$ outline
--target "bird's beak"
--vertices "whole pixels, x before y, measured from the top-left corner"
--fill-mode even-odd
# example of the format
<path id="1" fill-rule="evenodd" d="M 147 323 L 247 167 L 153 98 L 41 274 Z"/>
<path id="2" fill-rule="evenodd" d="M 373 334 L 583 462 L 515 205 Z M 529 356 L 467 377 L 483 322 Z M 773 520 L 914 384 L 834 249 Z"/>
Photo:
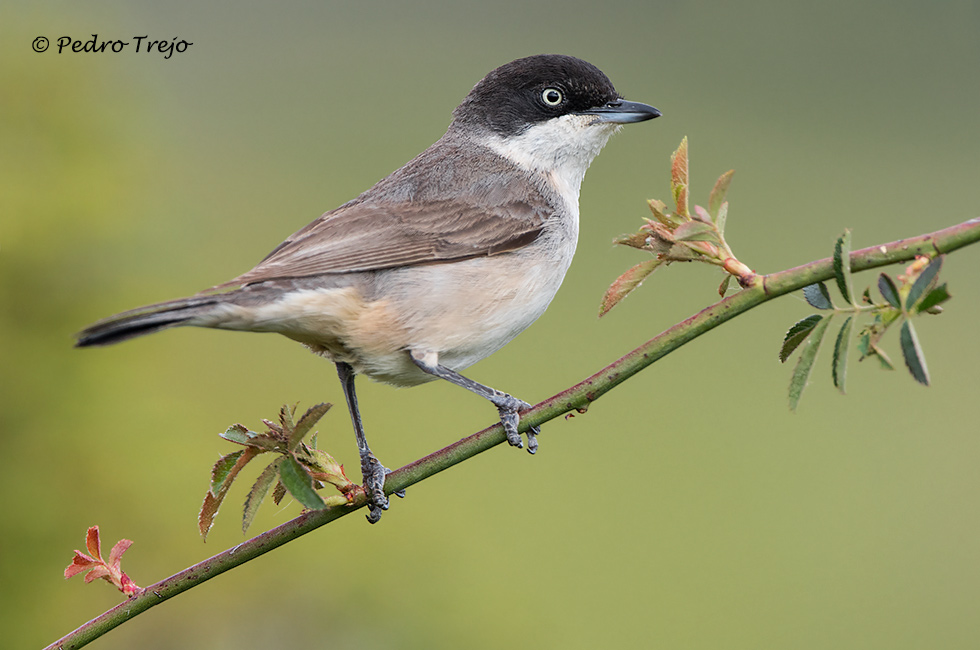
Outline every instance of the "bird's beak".
<path id="1" fill-rule="evenodd" d="M 609 102 L 602 106 L 580 111 L 579 115 L 592 115 L 598 117 L 598 122 L 604 123 L 623 124 L 641 122 L 661 116 L 661 112 L 657 109 L 646 104 L 619 99 Z"/>

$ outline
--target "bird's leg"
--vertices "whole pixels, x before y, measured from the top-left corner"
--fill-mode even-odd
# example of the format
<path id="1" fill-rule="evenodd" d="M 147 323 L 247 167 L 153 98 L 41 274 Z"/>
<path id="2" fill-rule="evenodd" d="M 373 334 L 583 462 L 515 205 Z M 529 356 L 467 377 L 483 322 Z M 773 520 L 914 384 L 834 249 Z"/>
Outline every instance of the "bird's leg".
<path id="1" fill-rule="evenodd" d="M 519 416 L 518 411 L 530 408 L 530 404 L 507 394 L 472 380 L 438 363 L 437 359 L 430 355 L 419 354 L 413 351 L 409 354 L 414 364 L 426 373 L 445 380 L 470 391 L 489 401 L 497 407 L 509 444 L 519 448 L 523 447 L 522 440 L 518 432 Z M 536 437 L 540 432 L 540 427 L 535 426 L 528 429 L 526 433 L 528 440 L 528 452 L 533 454 L 537 451 L 538 445 Z"/>
<path id="2" fill-rule="evenodd" d="M 368 499 L 369 513 L 366 517 L 370 523 L 375 523 L 380 520 L 382 512 L 390 506 L 384 491 L 385 476 L 390 471 L 382 465 L 370 450 L 364 432 L 354 387 L 355 372 L 351 366 L 344 362 L 337 362 L 336 366 L 347 403 L 355 433 L 360 459 L 363 487 Z"/>

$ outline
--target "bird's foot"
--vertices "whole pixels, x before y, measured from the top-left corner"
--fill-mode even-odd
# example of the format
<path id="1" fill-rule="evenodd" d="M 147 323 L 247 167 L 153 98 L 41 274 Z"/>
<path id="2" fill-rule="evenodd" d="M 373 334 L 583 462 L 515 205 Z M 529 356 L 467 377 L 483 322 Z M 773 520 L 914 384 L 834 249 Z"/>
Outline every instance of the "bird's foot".
<path id="1" fill-rule="evenodd" d="M 386 476 L 392 472 L 369 451 L 361 456 L 361 469 L 363 480 L 363 489 L 367 497 L 369 512 L 366 519 L 371 523 L 377 523 L 380 519 L 383 511 L 389 509 L 389 501 L 384 490 Z M 400 498 L 404 498 L 406 490 L 401 490 L 393 493 Z"/>
<path id="2" fill-rule="evenodd" d="M 520 420 L 519 411 L 531 408 L 529 403 L 504 393 L 500 398 L 493 400 L 499 411 L 501 422 L 510 445 L 519 448 L 523 448 L 523 442 L 517 428 Z M 540 432 L 540 427 L 536 426 L 528 429 L 526 435 L 528 440 L 527 447 L 529 453 L 534 454 L 538 448 L 537 436 Z"/>

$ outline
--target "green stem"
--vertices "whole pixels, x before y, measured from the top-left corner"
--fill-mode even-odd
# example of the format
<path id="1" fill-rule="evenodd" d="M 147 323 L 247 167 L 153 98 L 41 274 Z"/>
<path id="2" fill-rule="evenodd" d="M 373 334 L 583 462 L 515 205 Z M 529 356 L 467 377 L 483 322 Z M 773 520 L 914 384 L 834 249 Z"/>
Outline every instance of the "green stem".
<path id="1" fill-rule="evenodd" d="M 521 430 L 547 422 L 573 410 L 586 410 L 589 404 L 664 356 L 708 331 L 765 302 L 834 276 L 831 257 L 765 276 L 755 276 L 749 287 L 711 306 L 660 334 L 578 384 L 544 401 L 521 415 Z M 356 510 L 365 505 L 364 494 L 359 492 L 353 504 L 306 512 L 294 519 L 146 588 L 140 593 L 94 619 L 49 646 L 47 650 L 80 648 L 138 614 L 218 575 L 251 560 Z M 916 256 L 950 252 L 980 240 L 980 217 L 936 232 L 852 252 L 850 259 L 852 271 L 861 271 L 911 260 Z M 501 425 L 496 424 L 397 470 L 388 476 L 386 486 L 388 493 L 401 490 L 506 441 Z"/>
<path id="2" fill-rule="evenodd" d="M 854 315 L 872 312 L 889 310 L 890 309 L 896 309 L 887 303 L 873 303 L 866 305 L 855 305 L 857 306 L 848 305 L 841 307 L 834 306 L 828 311 L 832 311 L 835 314 L 843 314 Z"/>

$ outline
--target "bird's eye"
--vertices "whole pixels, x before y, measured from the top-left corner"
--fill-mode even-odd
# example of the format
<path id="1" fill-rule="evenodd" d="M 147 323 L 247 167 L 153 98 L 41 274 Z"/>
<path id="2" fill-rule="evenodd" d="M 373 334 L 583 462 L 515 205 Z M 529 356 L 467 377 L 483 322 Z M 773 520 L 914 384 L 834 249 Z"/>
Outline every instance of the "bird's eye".
<path id="1" fill-rule="evenodd" d="M 564 98 L 562 93 L 559 89 L 548 87 L 542 93 L 542 101 L 548 106 L 555 107 L 561 104 Z"/>

